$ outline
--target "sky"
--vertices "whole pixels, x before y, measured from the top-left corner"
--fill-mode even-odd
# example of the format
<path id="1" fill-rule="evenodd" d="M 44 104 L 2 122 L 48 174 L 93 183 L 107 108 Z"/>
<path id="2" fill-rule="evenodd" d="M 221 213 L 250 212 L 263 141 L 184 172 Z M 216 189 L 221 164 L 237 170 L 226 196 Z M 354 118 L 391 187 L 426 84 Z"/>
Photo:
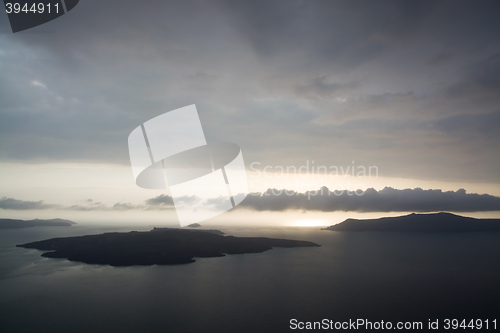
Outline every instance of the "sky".
<path id="1" fill-rule="evenodd" d="M 0 209 L 0 217 L 62 217 L 85 221 L 108 219 L 119 221 L 137 219 L 173 223 L 175 216 L 167 191 L 141 189 L 134 184 L 126 140 L 131 131 L 143 122 L 168 111 L 196 103 L 207 142 L 225 141 L 239 144 L 248 170 L 249 191 L 262 194 L 249 196 L 234 212 L 225 213 L 216 221 L 255 220 L 284 223 L 297 220 L 318 221 L 326 225 L 347 217 L 399 215 L 403 212 L 450 211 L 473 216 L 500 217 L 500 4 L 496 1 L 185 1 L 81 1 L 71 12 L 45 24 L 13 35 L 6 14 L 0 13 Z M 302 194 L 323 188 L 367 191 L 365 196 L 314 196 L 303 202 L 300 196 L 261 195 L 271 189 L 286 189 Z M 371 168 L 373 174 L 358 174 Z"/>

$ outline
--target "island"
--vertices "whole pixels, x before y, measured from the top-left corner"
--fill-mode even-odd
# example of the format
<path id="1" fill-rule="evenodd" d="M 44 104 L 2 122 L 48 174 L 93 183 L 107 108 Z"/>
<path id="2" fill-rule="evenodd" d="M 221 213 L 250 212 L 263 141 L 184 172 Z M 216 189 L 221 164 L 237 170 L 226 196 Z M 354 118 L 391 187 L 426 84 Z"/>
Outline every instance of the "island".
<path id="1" fill-rule="evenodd" d="M 77 223 L 72 221 L 63 219 L 55 218 L 57 219 L 44 219 L 46 220 L 40 219 L 29 220 L 9 219 L 0 219 L 0 229 L 24 228 L 28 227 L 53 226 L 70 226 Z"/>
<path id="2" fill-rule="evenodd" d="M 467 232 L 500 231 L 500 219 L 481 219 L 466 217 L 444 212 L 439 213 L 423 214 L 416 214 L 414 213 L 407 215 L 395 217 L 385 217 L 377 219 L 367 219 L 363 220 L 355 219 L 347 219 L 342 222 L 323 229 L 321 230 L 342 231 L 386 231 L 409 232 Z"/>
<path id="3" fill-rule="evenodd" d="M 126 233 L 120 233 L 116 232 L 75 237 L 57 238 L 18 245 L 17 247 L 29 248 L 47 251 L 41 255 L 48 258 L 65 258 L 71 261 L 76 261 L 91 264 L 98 264 L 116 266 L 149 265 L 170 265 L 191 263 L 195 262 L 194 258 L 222 257 L 228 254 L 260 253 L 276 247 L 286 248 L 299 247 L 317 247 L 321 245 L 306 241 L 267 238 L 261 237 L 243 237 L 225 236 L 215 233 L 201 230 L 157 228 L 147 232 L 140 232 L 134 231 Z"/>
<path id="4" fill-rule="evenodd" d="M 220 235 L 224 235 L 225 233 L 219 230 L 209 229 L 201 229 L 197 230 L 183 229 L 184 230 L 187 232 L 195 231 L 199 231 L 211 233 Z M 172 230 L 172 228 L 168 228 L 154 227 L 154 228 L 151 232 L 167 230 Z M 186 226 L 186 228 L 189 228 L 189 226 Z"/>

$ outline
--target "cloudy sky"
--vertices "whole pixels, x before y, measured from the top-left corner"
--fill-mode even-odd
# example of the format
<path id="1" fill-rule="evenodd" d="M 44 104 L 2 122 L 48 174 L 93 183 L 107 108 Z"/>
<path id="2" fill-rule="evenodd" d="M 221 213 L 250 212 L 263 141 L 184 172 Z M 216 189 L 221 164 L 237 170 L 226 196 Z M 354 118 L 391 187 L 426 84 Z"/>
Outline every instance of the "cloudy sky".
<path id="1" fill-rule="evenodd" d="M 375 204 L 367 198 L 352 204 L 301 205 L 291 202 L 274 206 L 255 196 L 242 204 L 247 210 L 260 211 L 306 210 L 355 212 L 450 211 L 490 212 L 499 217 L 500 172 L 500 4 L 496 1 L 81 1 L 70 13 L 36 28 L 12 34 L 6 14 L 0 14 L 0 198 L 0 212 L 3 217 L 71 216 L 74 212 L 90 218 L 133 210 L 140 216 L 163 216 L 169 212 L 168 203 L 158 204 L 154 200 L 168 192 L 136 188 L 130 168 L 127 143 L 128 134 L 141 123 L 165 112 L 196 103 L 207 141 L 229 141 L 240 145 L 248 169 L 252 192 L 266 192 L 268 188 L 287 188 L 299 192 L 344 184 L 352 176 L 323 179 L 309 175 L 307 186 L 276 174 L 280 167 L 312 165 L 341 168 L 376 165 L 378 176 L 351 180 L 353 187 L 373 188 L 380 196 L 403 198 L 401 205 Z M 424 196 L 429 203 L 442 198 L 443 205 L 412 204 Z M 269 165 L 269 178 L 259 172 Z M 423 188 L 410 193 L 402 190 Z"/>

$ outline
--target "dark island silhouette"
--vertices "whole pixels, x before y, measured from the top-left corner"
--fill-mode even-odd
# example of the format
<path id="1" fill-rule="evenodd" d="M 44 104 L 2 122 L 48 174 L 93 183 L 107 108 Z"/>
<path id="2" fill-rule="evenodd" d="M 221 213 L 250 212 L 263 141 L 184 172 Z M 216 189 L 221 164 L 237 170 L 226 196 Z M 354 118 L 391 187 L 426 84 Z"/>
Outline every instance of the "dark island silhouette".
<path id="1" fill-rule="evenodd" d="M 258 237 L 243 237 L 225 236 L 209 231 L 182 229 L 156 228 L 148 232 L 108 233 L 75 237 L 57 238 L 18 245 L 16 247 L 32 248 L 45 251 L 52 251 L 43 253 L 42 257 L 55 258 L 66 258 L 71 261 L 76 261 L 91 264 L 107 264 L 113 266 L 151 265 L 169 265 L 190 263 L 195 262 L 194 257 L 222 257 L 226 254 L 260 253 L 276 247 L 290 248 L 295 247 L 315 247 L 320 245 L 306 241 L 278 239 Z"/>
<path id="2" fill-rule="evenodd" d="M 44 220 L 40 219 L 29 220 L 9 219 L 0 219 L 0 229 L 23 228 L 29 227 L 50 226 L 70 226 L 77 223 L 72 221 L 63 219 L 55 218 L 57 219 L 48 219 Z"/>
<path id="3" fill-rule="evenodd" d="M 494 231 L 500 231 L 500 219 L 481 219 L 466 217 L 444 212 L 439 213 L 425 214 L 417 214 L 413 213 L 408 215 L 395 217 L 385 217 L 377 219 L 367 219 L 363 220 L 355 219 L 348 219 L 338 224 L 323 229 L 321 230 L 344 231 L 387 231 L 410 232 L 471 232 Z"/>
<path id="4" fill-rule="evenodd" d="M 199 231 L 211 233 L 219 235 L 224 235 L 225 233 L 219 230 L 209 229 L 201 229 L 197 230 L 187 229 L 181 229 L 187 232 L 195 231 Z M 177 230 L 179 229 L 166 228 L 154 227 L 154 228 L 151 232 L 167 230 Z M 186 226 L 186 228 L 189 228 L 189 226 Z"/>

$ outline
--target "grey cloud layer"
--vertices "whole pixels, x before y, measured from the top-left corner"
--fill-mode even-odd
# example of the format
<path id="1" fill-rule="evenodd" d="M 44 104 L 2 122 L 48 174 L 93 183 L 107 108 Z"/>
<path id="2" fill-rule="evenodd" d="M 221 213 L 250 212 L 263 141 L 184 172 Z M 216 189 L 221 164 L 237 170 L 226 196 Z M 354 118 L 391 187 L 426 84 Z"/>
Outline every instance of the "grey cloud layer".
<path id="1" fill-rule="evenodd" d="M 0 209 L 9 210 L 59 210 L 82 211 L 116 211 L 139 210 L 166 210 L 173 209 L 173 202 L 171 197 L 167 195 L 160 195 L 160 196 L 146 200 L 143 204 L 119 203 L 109 206 L 101 202 L 89 199 L 82 203 L 73 205 L 45 204 L 44 201 L 25 201 L 6 197 L 0 198 Z"/>
<path id="2" fill-rule="evenodd" d="M 58 205 L 49 204 L 45 204 L 44 201 L 27 201 L 19 200 L 12 198 L 2 197 L 0 200 L 0 209 L 21 210 L 34 210 L 53 209 L 58 208 Z"/>
<path id="3" fill-rule="evenodd" d="M 341 211 L 376 212 L 433 212 L 437 211 L 464 212 L 500 211 L 500 197 L 483 194 L 468 194 L 465 190 L 451 191 L 412 189 L 399 190 L 387 187 L 379 191 L 371 188 L 363 192 L 330 192 L 328 188 L 324 187 L 318 190 L 302 193 L 286 190 L 270 189 L 263 193 L 252 193 L 246 197 L 236 209 L 240 210 L 271 211 L 301 210 L 326 212 Z M 142 204 L 136 205 L 129 203 L 117 203 L 111 206 L 89 200 L 85 204 L 68 206 L 46 204 L 42 201 L 25 201 L 8 198 L 0 198 L 0 209 L 21 210 L 33 210 L 50 209 L 84 211 L 115 211 L 138 210 L 157 210 L 174 209 L 171 196 L 162 194 L 156 197 L 148 199 Z M 221 203 L 219 198 L 208 199 L 207 204 L 216 206 Z M 193 197 L 184 197 L 184 202 L 188 203 L 199 200 L 199 198 Z"/>
<path id="4" fill-rule="evenodd" d="M 382 190 L 369 189 L 359 195 L 353 192 L 331 192 L 324 187 L 316 191 L 301 193 L 291 191 L 271 189 L 263 193 L 254 193 L 248 196 L 240 205 L 240 209 L 249 209 L 259 211 L 275 211 L 300 210 L 330 212 L 337 211 L 378 212 L 433 212 L 438 211 L 461 212 L 496 211 L 500 211 L 500 197 L 483 194 L 468 194 L 465 190 L 451 191 L 412 189 L 399 190 L 387 187 Z"/>
<path id="5" fill-rule="evenodd" d="M 246 161 L 272 165 L 302 165 L 305 160 L 314 160 L 323 165 L 340 165 L 352 162 L 378 166 L 382 176 L 499 182 L 500 108 L 500 3 L 493 1 L 214 1 L 151 2 L 119 1 L 83 1 L 67 15 L 37 28 L 18 34 L 0 34 L 0 160 L 69 161 L 128 163 L 127 135 L 140 123 L 166 111 L 196 102 L 208 140 L 235 141 L 243 148 Z"/>

